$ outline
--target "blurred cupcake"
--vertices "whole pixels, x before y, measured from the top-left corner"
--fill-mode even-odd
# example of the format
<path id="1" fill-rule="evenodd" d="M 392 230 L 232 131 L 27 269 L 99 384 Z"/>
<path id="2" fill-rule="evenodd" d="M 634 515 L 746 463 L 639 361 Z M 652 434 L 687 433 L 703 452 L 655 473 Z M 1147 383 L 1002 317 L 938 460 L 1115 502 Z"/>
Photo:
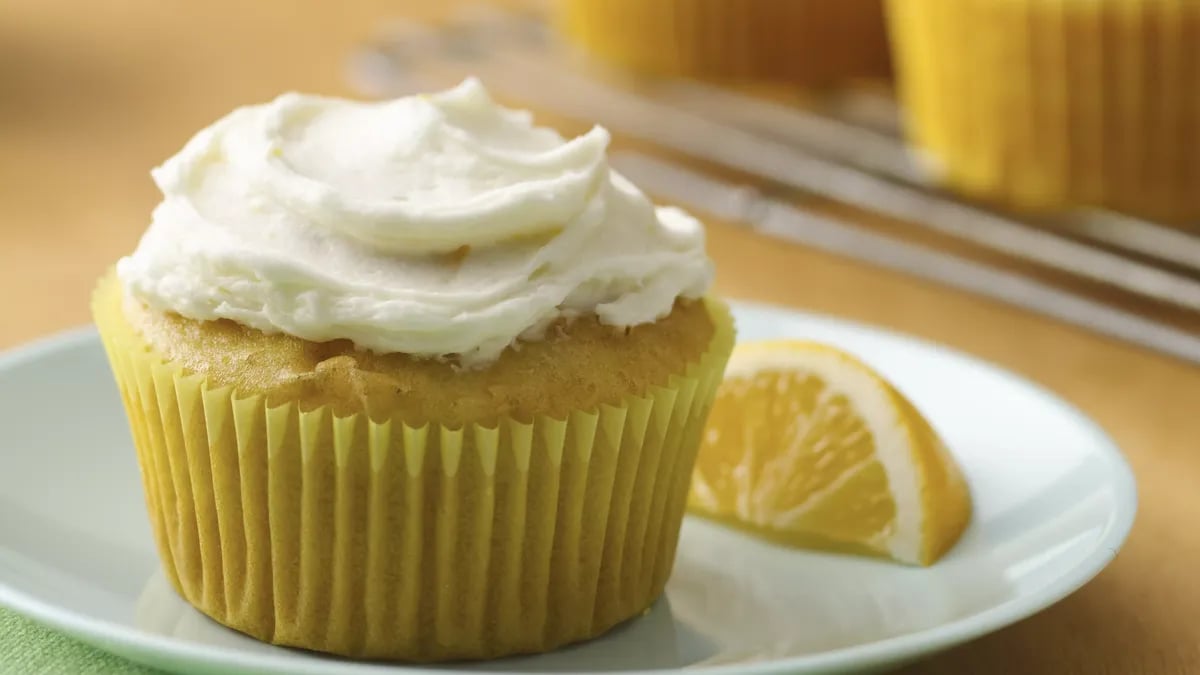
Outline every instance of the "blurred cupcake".
<path id="1" fill-rule="evenodd" d="M 823 85 L 850 78 L 887 75 L 890 63 L 880 0 L 562 0 L 560 19 L 565 32 L 579 45 L 602 59 L 639 72 L 662 75 L 785 81 L 810 85 Z"/>
<path id="2" fill-rule="evenodd" d="M 647 609 L 662 591 L 672 564 L 699 435 L 734 338 L 726 307 L 706 294 L 711 276 L 701 224 L 679 210 L 656 207 L 606 164 L 607 133 L 599 128 L 570 141 L 532 123 L 528 114 L 497 107 L 476 81 L 447 92 L 374 104 L 294 95 L 235 111 L 198 135 L 153 174 L 164 196 L 137 250 L 99 283 L 92 306 L 129 414 L 155 536 L 168 580 L 189 603 L 227 626 L 269 642 L 356 657 L 413 660 L 473 659 L 540 651 L 595 636 Z"/>
<path id="3" fill-rule="evenodd" d="M 1078 204 L 1096 205 L 1168 222 L 1200 222 L 1200 95 L 1200 3 L 1163 0 L 1090 0 L 1082 3 L 1057 0 L 891 0 L 888 7 L 903 101 L 907 109 L 910 137 L 947 183 L 968 193 L 1029 208 L 1057 208 Z"/>

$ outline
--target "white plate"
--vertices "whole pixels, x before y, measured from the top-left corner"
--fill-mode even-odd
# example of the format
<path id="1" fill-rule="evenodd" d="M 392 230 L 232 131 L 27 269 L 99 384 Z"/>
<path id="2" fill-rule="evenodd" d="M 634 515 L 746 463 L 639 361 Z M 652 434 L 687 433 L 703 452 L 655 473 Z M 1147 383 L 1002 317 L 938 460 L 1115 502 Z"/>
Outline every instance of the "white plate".
<path id="1" fill-rule="evenodd" d="M 762 306 L 739 304 L 737 314 L 742 339 L 789 336 L 819 338 L 857 353 L 900 386 L 942 432 L 969 479 L 976 506 L 973 524 L 947 558 L 929 569 L 907 568 L 879 561 L 785 550 L 692 518 L 686 523 L 667 597 L 650 613 L 593 642 L 540 656 L 436 669 L 347 662 L 262 644 L 216 625 L 181 602 L 159 574 L 127 426 L 98 338 L 90 329 L 52 338 L 0 359 L 0 604 L 100 647 L 143 663 L 181 672 L 363 673 L 652 671 L 685 668 L 703 673 L 826 673 L 889 668 L 976 637 L 1033 614 L 1077 589 L 1110 562 L 1130 529 L 1136 507 L 1134 480 L 1118 450 L 1092 422 L 1053 395 L 998 369 L 940 347 L 850 323 Z"/>

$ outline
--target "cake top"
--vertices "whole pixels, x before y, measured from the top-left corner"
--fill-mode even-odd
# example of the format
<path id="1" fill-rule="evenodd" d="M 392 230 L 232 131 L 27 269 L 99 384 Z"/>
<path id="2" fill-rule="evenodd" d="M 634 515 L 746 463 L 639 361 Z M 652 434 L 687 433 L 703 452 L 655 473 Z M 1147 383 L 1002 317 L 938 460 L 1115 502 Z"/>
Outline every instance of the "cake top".
<path id="1" fill-rule="evenodd" d="M 657 207 L 606 163 L 609 135 L 601 126 L 571 140 L 533 123 L 530 113 L 497 106 L 480 83 L 469 79 L 456 88 L 439 93 L 371 103 L 286 93 L 268 104 L 239 108 L 193 137 L 180 152 L 151 173 L 163 196 L 136 251 L 118 263 L 118 274 L 128 295 L 154 308 L 198 320 L 228 319 L 268 333 L 280 332 L 316 342 L 347 338 L 365 350 L 433 357 L 455 356 L 465 365 L 486 365 L 518 339 L 536 339 L 556 319 L 593 313 L 604 323 L 624 328 L 654 321 L 671 312 L 677 298 L 699 298 L 713 278 L 701 223 L 677 208 Z"/>

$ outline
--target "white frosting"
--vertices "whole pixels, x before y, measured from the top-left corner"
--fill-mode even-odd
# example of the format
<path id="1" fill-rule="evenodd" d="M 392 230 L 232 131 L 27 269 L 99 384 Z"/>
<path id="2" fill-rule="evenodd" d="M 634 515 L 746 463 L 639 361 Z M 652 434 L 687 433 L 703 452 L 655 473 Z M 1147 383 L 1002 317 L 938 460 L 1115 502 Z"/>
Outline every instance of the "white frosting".
<path id="1" fill-rule="evenodd" d="M 313 341 L 348 338 L 364 349 L 428 356 L 458 355 L 467 365 L 488 364 L 519 337 L 533 338 L 558 317 L 594 313 L 607 325 L 630 326 L 655 321 L 669 313 L 677 297 L 697 298 L 707 290 L 712 276 L 701 223 L 676 208 L 658 208 L 606 163 L 607 132 L 599 127 L 568 141 L 552 130 L 533 126 L 530 114 L 497 106 L 478 82 L 471 80 L 440 94 L 369 103 L 287 94 L 267 104 L 238 109 L 195 136 L 182 151 L 151 173 L 164 196 L 136 251 L 118 263 L 118 274 L 129 294 L 156 309 L 200 320 L 230 319 L 265 332 L 282 332 Z"/>

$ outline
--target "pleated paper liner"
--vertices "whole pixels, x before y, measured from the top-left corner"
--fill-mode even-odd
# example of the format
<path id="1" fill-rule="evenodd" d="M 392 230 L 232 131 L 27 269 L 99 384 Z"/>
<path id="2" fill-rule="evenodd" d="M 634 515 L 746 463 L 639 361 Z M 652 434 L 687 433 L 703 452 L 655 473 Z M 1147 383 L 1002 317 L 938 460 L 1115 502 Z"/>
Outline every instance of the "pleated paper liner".
<path id="1" fill-rule="evenodd" d="M 1105 207 L 1168 223 L 1200 223 L 1200 70 L 1200 3 L 1190 0 L 891 0 L 888 8 L 902 98 L 908 117 L 910 137 L 948 184 L 967 193 L 1032 209 L 1057 209 L 1081 204 Z"/>
<path id="2" fill-rule="evenodd" d="M 888 75 L 890 65 L 881 0 L 567 0 L 560 4 L 559 24 L 569 38 L 602 60 L 648 74 L 779 81 L 808 85 L 825 85 L 847 79 Z"/>
<path id="3" fill-rule="evenodd" d="M 541 417 L 528 424 L 507 418 L 492 427 L 413 427 L 360 414 L 339 418 L 325 409 L 302 411 L 294 403 L 269 408 L 261 396 L 242 396 L 163 360 L 124 319 L 119 285 L 110 274 L 97 288 L 92 307 L 129 416 L 157 546 L 169 581 L 186 601 L 219 622 L 264 641 L 362 658 L 424 661 L 485 658 L 542 651 L 595 636 L 647 609 L 661 593 L 671 569 L 699 435 L 733 344 L 732 319 L 722 302 L 705 300 L 718 329 L 708 353 L 667 385 L 594 411 L 574 411 L 563 420 Z"/>

